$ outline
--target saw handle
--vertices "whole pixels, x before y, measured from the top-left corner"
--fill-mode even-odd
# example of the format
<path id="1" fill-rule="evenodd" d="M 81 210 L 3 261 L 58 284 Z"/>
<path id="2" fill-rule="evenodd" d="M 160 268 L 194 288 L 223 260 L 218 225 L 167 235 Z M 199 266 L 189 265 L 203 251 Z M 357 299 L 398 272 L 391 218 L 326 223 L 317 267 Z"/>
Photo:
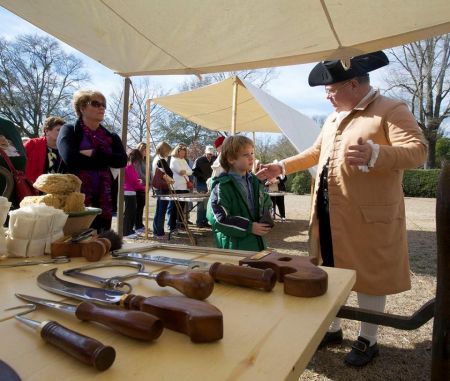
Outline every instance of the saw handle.
<path id="1" fill-rule="evenodd" d="M 217 262 L 212 264 L 209 270 L 210 274 L 215 281 L 219 281 L 230 284 L 246 287 L 260 289 L 267 291 L 271 291 L 276 283 L 276 274 L 271 268 L 264 269 L 260 269 L 244 266 L 239 266 L 228 264 L 224 264 Z"/>
<path id="2" fill-rule="evenodd" d="M 190 298 L 201 300 L 205 299 L 211 295 L 214 287 L 214 280 L 209 274 L 202 272 L 187 272 L 176 274 L 172 274 L 167 271 L 160 271 L 156 277 L 156 281 L 160 287 L 170 286 L 176 289 L 186 296 Z"/>
<path id="3" fill-rule="evenodd" d="M 187 298 L 183 296 L 146 297 L 129 294 L 122 300 L 121 304 L 124 308 L 132 310 L 139 310 L 157 316 L 163 321 L 165 328 L 186 334 L 190 337 L 192 342 L 211 342 L 219 340 L 223 337 L 223 316 L 220 310 L 214 306 L 203 301 Z"/>
<path id="4" fill-rule="evenodd" d="M 73 357 L 101 371 L 108 369 L 114 362 L 116 353 L 113 347 L 104 345 L 100 342 L 90 337 L 82 335 L 65 327 L 54 321 L 48 321 L 41 329 L 41 337 L 46 341 L 57 347 Z"/>
<path id="5" fill-rule="evenodd" d="M 151 341 L 156 339 L 162 334 L 163 328 L 163 322 L 158 318 L 150 314 L 137 311 L 128 311 L 116 308 L 100 306 L 87 302 L 83 302 L 79 304 L 75 313 L 77 318 L 84 321 L 93 321 L 104 325 L 126 336 L 145 341 Z"/>

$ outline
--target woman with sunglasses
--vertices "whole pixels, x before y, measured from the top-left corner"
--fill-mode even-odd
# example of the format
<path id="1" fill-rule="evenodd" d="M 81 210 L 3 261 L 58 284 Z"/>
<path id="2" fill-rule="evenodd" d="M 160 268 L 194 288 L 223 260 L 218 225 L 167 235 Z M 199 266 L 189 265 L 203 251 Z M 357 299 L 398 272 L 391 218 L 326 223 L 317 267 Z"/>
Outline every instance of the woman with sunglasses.
<path id="1" fill-rule="evenodd" d="M 117 134 L 111 132 L 101 125 L 106 109 L 106 100 L 103 94 L 97 91 L 77 91 L 73 97 L 73 105 L 78 118 L 75 124 L 65 124 L 59 134 L 57 141 L 58 150 L 70 173 L 77 175 L 82 180 L 81 192 L 85 194 L 85 205 L 101 208 L 103 212 L 96 217 L 91 226 L 99 231 L 109 230 L 111 226 L 113 206 L 111 187 L 113 180 L 110 168 L 121 168 L 127 165 L 127 156 L 120 138 Z"/>

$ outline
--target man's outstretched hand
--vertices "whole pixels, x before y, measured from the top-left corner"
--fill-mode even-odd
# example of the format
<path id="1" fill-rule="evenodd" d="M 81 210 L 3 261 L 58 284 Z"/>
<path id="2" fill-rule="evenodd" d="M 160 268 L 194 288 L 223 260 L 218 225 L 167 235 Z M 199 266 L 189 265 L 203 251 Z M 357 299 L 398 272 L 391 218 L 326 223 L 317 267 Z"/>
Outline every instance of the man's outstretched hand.
<path id="1" fill-rule="evenodd" d="M 273 179 L 282 174 L 282 169 L 280 165 L 278 164 L 265 164 L 260 166 L 261 169 L 255 174 L 258 179 L 260 180 Z"/>

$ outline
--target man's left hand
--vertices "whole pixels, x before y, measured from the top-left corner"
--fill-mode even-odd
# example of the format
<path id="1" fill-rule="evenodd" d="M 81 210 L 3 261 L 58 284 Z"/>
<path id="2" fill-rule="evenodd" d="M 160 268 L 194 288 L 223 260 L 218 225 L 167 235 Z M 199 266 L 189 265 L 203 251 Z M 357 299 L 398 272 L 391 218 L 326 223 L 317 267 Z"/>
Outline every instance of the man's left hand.
<path id="1" fill-rule="evenodd" d="M 347 151 L 345 154 L 346 164 L 356 166 L 366 165 L 370 162 L 372 154 L 372 147 L 369 143 L 362 141 L 364 140 L 360 137 L 357 142 L 359 144 L 349 146 Z"/>

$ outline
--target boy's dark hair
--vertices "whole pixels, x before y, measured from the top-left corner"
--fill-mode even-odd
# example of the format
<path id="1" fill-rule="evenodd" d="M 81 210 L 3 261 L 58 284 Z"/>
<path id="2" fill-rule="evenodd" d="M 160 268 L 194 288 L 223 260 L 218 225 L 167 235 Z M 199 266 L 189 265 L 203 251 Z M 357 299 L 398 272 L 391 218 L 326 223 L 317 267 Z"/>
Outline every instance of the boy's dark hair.
<path id="1" fill-rule="evenodd" d="M 64 118 L 63 120 L 62 118 L 55 116 L 48 116 L 44 122 L 43 127 L 43 131 L 50 131 L 54 129 L 55 127 L 60 125 L 61 126 L 65 124 Z"/>
<path id="2" fill-rule="evenodd" d="M 254 147 L 253 141 L 247 137 L 242 135 L 231 136 L 226 138 L 223 143 L 221 153 L 220 160 L 220 164 L 225 171 L 229 172 L 231 168 L 231 163 L 230 165 L 229 160 L 237 159 L 240 149 L 244 147 L 249 145 Z"/>

